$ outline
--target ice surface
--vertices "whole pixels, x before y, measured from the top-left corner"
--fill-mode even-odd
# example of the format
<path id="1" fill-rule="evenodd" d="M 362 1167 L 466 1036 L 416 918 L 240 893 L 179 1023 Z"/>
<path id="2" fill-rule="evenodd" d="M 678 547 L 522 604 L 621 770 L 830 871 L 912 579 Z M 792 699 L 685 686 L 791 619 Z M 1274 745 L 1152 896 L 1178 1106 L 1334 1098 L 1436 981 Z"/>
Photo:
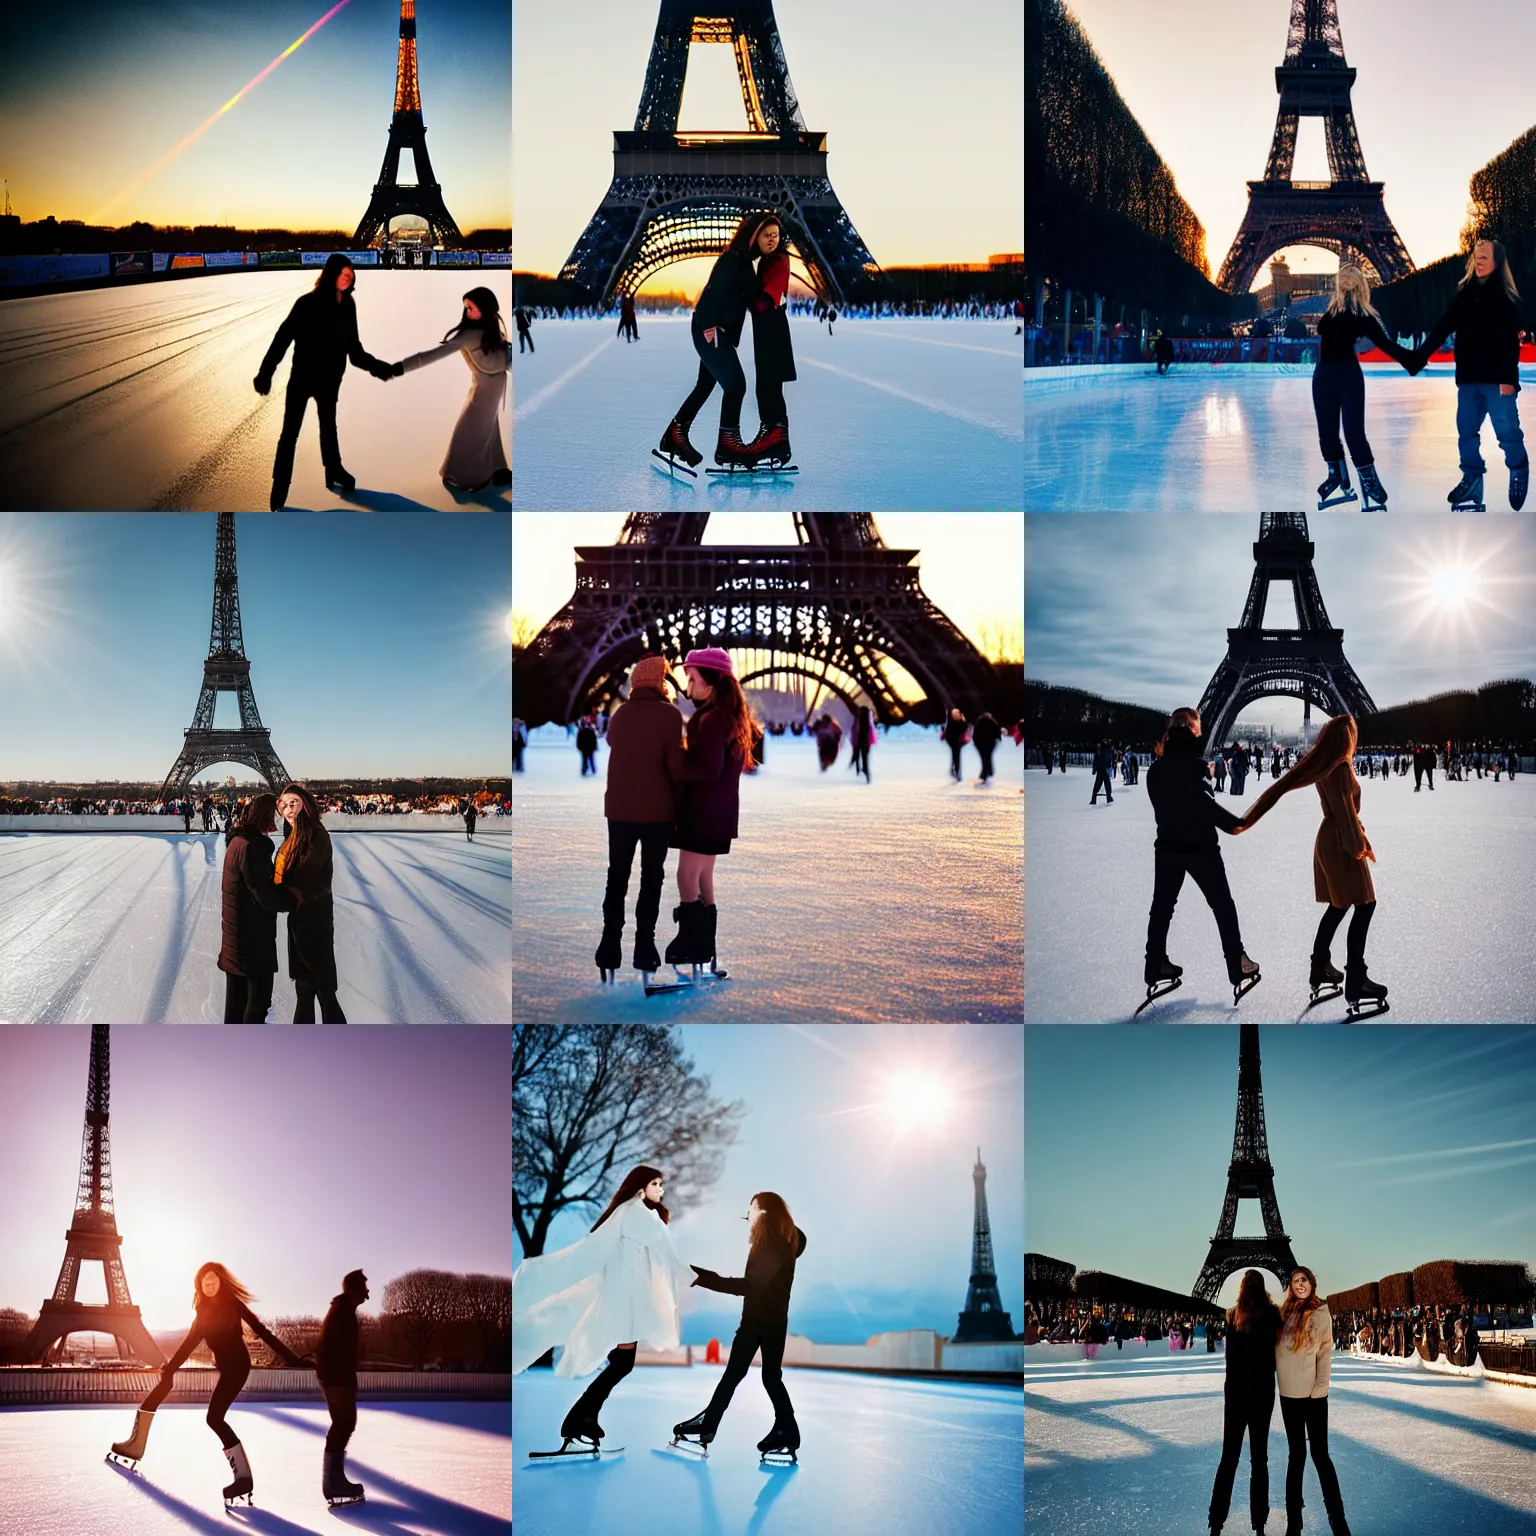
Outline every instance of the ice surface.
<path id="1" fill-rule="evenodd" d="M 7 1022 L 219 1022 L 223 1014 L 224 977 L 216 965 L 221 936 L 222 837 L 218 834 L 6 834 L 0 834 L 0 1017 Z M 333 838 L 336 954 L 342 1007 L 350 1022 L 506 1023 L 510 993 L 509 915 L 510 841 L 505 835 L 467 841 L 451 833 L 367 832 Z M 296 996 L 287 972 L 286 918 L 278 916 L 278 960 L 271 1020 L 291 1020 Z"/>
<path id="2" fill-rule="evenodd" d="M 1222 1354 L 1118 1359 L 1112 1350 L 1092 1364 L 1032 1366 L 1026 1349 L 1025 1427 L 1029 1536 L 1183 1536 L 1202 1530 L 1221 1449 L 1223 1359 Z M 1377 1364 L 1335 1355 L 1329 1396 L 1328 1439 L 1351 1531 L 1357 1536 L 1529 1536 L 1536 1531 L 1536 1390 Z M 1271 1422 L 1268 1452 L 1271 1532 L 1282 1526 L 1287 1444 L 1278 1404 Z M 1310 1536 L 1329 1530 L 1316 1473 L 1309 1461 L 1304 1481 L 1304 1531 Z M 1229 1532 L 1247 1529 L 1249 1462 L 1245 1444 L 1226 1528 Z"/>
<path id="3" fill-rule="evenodd" d="M 166 1405 L 156 1413 L 147 1455 L 135 1471 L 104 1461 L 108 1446 L 132 1431 L 134 1410 L 128 1404 L 0 1411 L 0 1536 L 96 1536 L 169 1536 L 186 1531 L 218 1536 L 240 1531 L 286 1536 L 354 1530 L 401 1536 L 504 1536 L 511 1530 L 509 1422 L 505 1403 L 363 1403 L 348 1453 L 347 1472 L 366 1489 L 366 1502 L 329 1512 L 321 1494 L 323 1439 L 330 1417 L 323 1407 L 237 1401 L 228 1419 L 250 1458 L 256 1501 L 225 1513 L 220 1491 L 232 1475 L 200 1405 Z"/>
<path id="4" fill-rule="evenodd" d="M 1177 511 L 1244 512 L 1316 508 L 1316 486 L 1325 478 L 1311 402 L 1309 369 L 1273 373 L 1262 368 L 1177 364 L 1165 379 L 1139 364 L 1071 380 L 1072 369 L 1032 371 L 1025 391 L 1030 428 L 1024 448 L 1026 506 L 1032 511 Z M 1453 368 L 1436 365 L 1412 379 L 1393 364 L 1365 365 L 1367 431 L 1392 512 L 1445 512 L 1447 494 L 1459 480 Z M 1481 442 L 1486 463 L 1485 500 L 1490 512 L 1507 512 L 1508 476 L 1490 426 L 1485 423 Z M 1527 442 L 1534 436 L 1528 394 L 1524 394 Z M 1521 368 L 1523 385 L 1536 384 L 1536 367 Z"/>
<path id="5" fill-rule="evenodd" d="M 773 1412 L 754 1369 L 738 1387 L 706 1462 L 665 1448 L 673 1425 L 703 1409 L 722 1374 L 719 1367 L 638 1368 L 615 1389 L 601 1413 L 606 1445 L 624 1446 L 624 1455 L 530 1464 L 527 1452 L 560 1448 L 559 1424 L 581 1387 L 541 1369 L 520 1374 L 513 1382 L 513 1498 L 518 1536 L 583 1536 L 589 1532 L 624 1532 L 628 1536 L 866 1536 L 1018 1536 L 1023 1524 L 1022 1413 L 1018 1388 L 786 1368 L 784 1378 L 803 1438 L 797 1467 L 760 1467 L 756 1443 L 772 1426 Z"/>
<path id="6" fill-rule="evenodd" d="M 785 387 L 797 476 L 730 482 L 702 473 L 712 461 L 719 416 L 719 390 L 708 400 L 689 435 L 705 459 L 697 481 L 670 471 L 650 454 L 698 375 L 687 316 L 640 317 L 640 343 L 627 344 L 615 338 L 616 320 L 534 322 L 535 354 L 514 359 L 517 510 L 1015 510 L 1021 507 L 1020 457 L 1024 438 L 1020 392 L 1021 347 L 1011 321 L 888 320 L 838 321 L 832 336 L 812 317 L 790 320 L 799 380 Z M 757 428 L 749 332 L 743 339 L 742 360 L 749 379 L 742 429 L 750 437 Z"/>
<path id="7" fill-rule="evenodd" d="M 847 748 L 823 775 L 810 738 L 769 737 L 764 768 L 741 781 L 740 836 L 715 868 L 719 963 L 732 974 L 730 981 L 646 999 L 630 961 L 639 856 L 630 877 L 624 959 L 617 986 L 601 987 L 594 962 L 608 859 L 603 801 L 608 752 L 599 749 L 599 775 L 582 780 L 575 746 L 537 743 L 526 752 L 526 773 L 513 776 L 515 1017 L 519 1022 L 640 1021 L 1000 1022 L 1019 1019 L 1022 1006 L 1022 752 L 1006 737 L 996 751 L 997 774 L 989 788 L 977 788 L 978 755 L 967 746 L 962 784 L 949 779 L 947 750 L 931 732 L 924 739 L 882 740 L 871 749 L 872 785 L 850 772 Z M 662 950 L 675 931 L 677 853 L 669 852 L 656 942 Z"/>
<path id="8" fill-rule="evenodd" d="M 293 349 L 279 367 L 269 396 L 259 396 L 251 384 L 268 346 L 295 298 L 313 286 L 317 271 L 257 272 L 16 299 L 0 304 L 0 360 L 7 386 L 0 398 L 0 503 L 11 509 L 142 510 L 265 510 Z M 438 472 L 470 383 L 463 359 L 452 357 L 384 384 L 349 366 L 339 400 L 338 431 L 343 460 L 358 482 L 358 492 L 346 501 L 325 490 L 313 404 L 300 435 L 289 505 L 293 509 L 361 506 L 378 511 L 508 505 L 506 490 L 457 499 L 442 486 Z M 493 270 L 374 271 L 364 267 L 357 276 L 358 330 L 365 350 L 390 363 L 434 346 L 459 319 L 463 291 L 489 285 L 509 308 L 510 272 Z"/>
<path id="9" fill-rule="evenodd" d="M 1536 863 L 1536 777 L 1447 783 L 1437 772 L 1435 790 L 1413 793 L 1412 776 L 1362 780 L 1360 813 L 1378 860 L 1370 867 L 1378 901 L 1366 952 L 1371 975 L 1390 988 L 1388 1023 L 1525 1022 L 1536 1020 L 1536 959 L 1527 922 L 1516 911 Z M 1142 973 L 1152 883 L 1155 824 L 1145 787 L 1116 784 L 1114 805 L 1089 807 L 1092 772 L 1075 767 L 1064 776 L 1031 769 L 1027 776 L 1027 1018 L 1038 1023 L 1125 1021 L 1145 995 Z M 1312 847 L 1320 817 L 1316 793 L 1309 788 L 1287 795 L 1253 830 L 1220 842 L 1248 953 L 1262 965 L 1263 980 L 1234 1013 L 1214 921 L 1199 891 L 1187 878 L 1175 911 L 1167 952 L 1185 971 L 1183 988 L 1139 1015 L 1142 1022 L 1295 1021 L 1308 1001 L 1309 955 L 1321 910 L 1313 896 Z M 1270 780 L 1248 781 L 1244 797 L 1220 796 L 1220 803 L 1239 814 Z M 1342 998 L 1303 1015 L 1307 1022 L 1339 1021 L 1346 1009 Z M 1334 941 L 1334 961 L 1342 968 L 1347 922 Z"/>

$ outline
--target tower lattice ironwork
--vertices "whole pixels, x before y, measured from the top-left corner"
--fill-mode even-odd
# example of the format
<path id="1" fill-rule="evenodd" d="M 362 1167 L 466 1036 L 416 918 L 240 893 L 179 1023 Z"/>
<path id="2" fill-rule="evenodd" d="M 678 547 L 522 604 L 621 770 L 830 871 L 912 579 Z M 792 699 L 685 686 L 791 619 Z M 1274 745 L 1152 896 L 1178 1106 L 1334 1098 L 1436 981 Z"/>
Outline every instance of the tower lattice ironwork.
<path id="1" fill-rule="evenodd" d="M 1313 567 L 1314 546 L 1309 537 L 1305 512 L 1269 512 L 1261 514 L 1260 538 L 1253 546 L 1255 569 L 1239 627 L 1228 629 L 1228 651 L 1204 692 L 1199 707 L 1208 752 L 1220 751 L 1243 708 L 1262 697 L 1279 695 L 1300 698 L 1309 710 L 1314 703 L 1330 715 L 1348 713 L 1358 718 L 1375 712 L 1375 704 L 1342 651 L 1342 630 L 1331 626 Z M 1266 602 L 1271 582 L 1286 582 L 1292 587 L 1298 626 L 1293 629 L 1266 628 L 1264 624 Z"/>
<path id="2" fill-rule="evenodd" d="M 244 652 L 238 589 L 234 513 L 217 513 L 216 557 L 211 635 L 202 684 L 192 724 L 185 733 L 185 742 L 161 789 L 162 800 L 184 789 L 202 768 L 221 762 L 238 762 L 257 770 L 275 791 L 290 779 L 271 744 L 269 731 L 262 723 L 250 679 L 250 664 Z M 241 723 L 239 730 L 221 730 L 214 727 L 218 693 L 231 692 L 238 695 Z"/>
<path id="3" fill-rule="evenodd" d="M 367 209 L 353 238 L 359 247 L 383 244 L 388 238 L 391 221 L 400 216 L 417 216 L 427 223 L 434 246 L 456 246 L 462 242 L 460 231 L 448 210 L 428 156 L 420 93 L 417 57 L 416 0 L 401 0 L 395 101 L 384 160 Z M 399 182 L 399 165 L 402 149 L 411 151 L 416 179 L 414 184 Z"/>
<path id="4" fill-rule="evenodd" d="M 576 548 L 576 593 L 514 661 L 514 709 L 531 727 L 547 721 L 567 723 L 584 713 L 617 703 L 630 667 L 646 653 L 680 659 L 689 649 L 717 646 L 737 652 L 738 682 L 796 676 L 811 679 L 854 708 L 863 698 L 881 723 L 934 723 L 959 706 L 970 719 L 985 707 L 993 678 L 990 664 L 921 589 L 917 551 L 888 549 L 869 514 L 794 514 L 799 544 L 776 546 L 702 545 L 709 513 L 631 513 L 617 545 Z M 891 664 L 907 672 L 923 690 L 923 700 L 904 698 Z"/>
<path id="5" fill-rule="evenodd" d="M 1345 62 L 1336 0 L 1293 0 L 1285 58 L 1275 71 L 1279 102 L 1276 127 L 1263 180 L 1249 182 L 1249 206 L 1217 280 L 1230 293 L 1246 293 L 1267 257 L 1293 244 L 1322 247 L 1355 264 L 1375 282 L 1390 282 L 1415 268 L 1384 206 L 1383 186 L 1368 176 L 1351 106 L 1351 89 L 1358 73 Z M 1323 118 L 1330 177 L 1326 182 L 1292 180 L 1298 125 L 1302 117 Z"/>
<path id="6" fill-rule="evenodd" d="M 828 177 L 827 135 L 806 129 L 790 78 L 771 0 L 662 0 L 634 131 L 615 133 L 613 182 L 559 275 L 586 287 L 603 304 L 636 291 L 650 275 L 683 258 L 718 255 L 744 215 L 771 210 L 782 219 L 789 247 L 807 284 L 830 302 L 840 305 L 878 276 L 879 268 L 843 207 Z M 678 132 L 678 121 L 690 48 L 693 43 L 732 46 L 748 125 L 747 132 Z"/>
<path id="7" fill-rule="evenodd" d="M 66 1236 L 66 1252 L 52 1296 L 42 1303 L 39 1319 L 13 1357 L 19 1364 L 40 1361 L 50 1346 L 76 1332 L 99 1332 L 113 1335 L 120 1358 L 137 1358 L 147 1364 L 161 1365 L 165 1357 L 143 1323 L 139 1308 L 132 1303 L 121 1257 L 121 1240 L 115 1221 L 110 1149 L 110 1042 L 108 1025 L 92 1025 L 88 1083 L 80 1167 L 73 1217 Z M 82 1263 L 100 1262 L 104 1269 L 107 1300 L 104 1305 L 83 1304 L 76 1299 Z"/>
<path id="8" fill-rule="evenodd" d="M 1010 1316 L 1003 1306 L 998 1288 L 985 1190 L 986 1170 L 978 1149 L 972 1176 L 974 1189 L 973 1251 L 969 1283 L 964 1308 L 959 1315 L 953 1342 L 957 1343 L 1013 1340 L 1014 1332 Z"/>
<path id="9" fill-rule="evenodd" d="M 1214 1303 L 1225 1279 L 1240 1270 L 1259 1267 L 1276 1275 L 1285 1286 L 1297 1264 L 1280 1216 L 1267 1143 L 1262 1090 L 1258 1024 L 1241 1024 L 1238 1094 L 1232 1157 L 1229 1166 L 1227 1188 L 1218 1228 L 1191 1295 Z M 1263 1236 L 1235 1236 L 1235 1225 L 1239 1199 L 1259 1200 L 1265 1228 Z"/>

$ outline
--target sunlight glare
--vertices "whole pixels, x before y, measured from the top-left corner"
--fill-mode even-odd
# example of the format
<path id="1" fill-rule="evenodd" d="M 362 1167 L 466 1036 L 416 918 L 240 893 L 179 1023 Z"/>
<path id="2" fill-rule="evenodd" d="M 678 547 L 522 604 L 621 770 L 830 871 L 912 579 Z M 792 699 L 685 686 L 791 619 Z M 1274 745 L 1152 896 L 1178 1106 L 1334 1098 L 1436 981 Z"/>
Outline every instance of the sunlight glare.
<path id="1" fill-rule="evenodd" d="M 1429 596 L 1442 607 L 1461 609 L 1476 595 L 1477 574 L 1473 569 L 1461 564 L 1448 564 L 1440 567 L 1431 573 L 1428 582 Z"/>
<path id="2" fill-rule="evenodd" d="M 946 1123 L 954 1103 L 947 1087 L 922 1070 L 910 1069 L 890 1079 L 886 1084 L 883 1108 L 897 1130 L 937 1130 Z"/>

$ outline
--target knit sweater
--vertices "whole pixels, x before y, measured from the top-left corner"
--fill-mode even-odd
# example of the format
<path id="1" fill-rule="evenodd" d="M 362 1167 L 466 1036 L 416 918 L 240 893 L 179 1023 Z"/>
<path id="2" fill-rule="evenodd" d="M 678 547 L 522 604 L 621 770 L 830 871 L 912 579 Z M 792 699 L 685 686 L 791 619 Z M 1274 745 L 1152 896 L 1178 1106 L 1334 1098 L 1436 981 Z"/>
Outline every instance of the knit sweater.
<path id="1" fill-rule="evenodd" d="M 1279 1395 L 1289 1398 L 1325 1398 L 1328 1394 L 1333 1346 L 1332 1322 L 1327 1306 L 1323 1303 L 1308 1317 L 1299 1348 L 1292 1350 L 1296 1330 L 1294 1319 L 1283 1328 L 1276 1345 L 1276 1365 Z"/>

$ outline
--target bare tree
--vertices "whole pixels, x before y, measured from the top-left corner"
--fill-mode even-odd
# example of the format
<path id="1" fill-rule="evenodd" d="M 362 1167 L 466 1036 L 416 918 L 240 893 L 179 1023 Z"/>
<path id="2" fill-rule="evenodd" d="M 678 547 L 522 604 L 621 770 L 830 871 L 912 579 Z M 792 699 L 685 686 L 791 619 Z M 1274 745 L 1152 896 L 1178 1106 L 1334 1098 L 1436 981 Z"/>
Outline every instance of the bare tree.
<path id="1" fill-rule="evenodd" d="M 711 1096 L 709 1078 L 696 1074 L 674 1031 L 663 1025 L 515 1026 L 513 1036 L 513 1221 L 525 1256 L 542 1254 L 553 1219 L 566 1209 L 601 1209 L 632 1164 L 649 1163 L 664 1171 L 669 1209 L 684 1210 L 697 1206 L 716 1182 L 746 1106 L 739 1101 L 727 1104 Z"/>
<path id="2" fill-rule="evenodd" d="M 418 1369 L 423 1365 L 433 1342 L 447 1325 L 460 1317 L 462 1312 L 462 1283 L 459 1276 L 448 1272 L 417 1268 L 385 1285 L 382 1310 L 391 1321 L 397 1337 Z"/>
<path id="3" fill-rule="evenodd" d="M 542 628 L 529 614 L 520 610 L 513 610 L 510 619 L 511 640 L 513 653 L 517 654 L 531 644 Z"/>
<path id="4" fill-rule="evenodd" d="M 992 616 L 978 623 L 977 634 L 980 650 L 987 660 L 1000 665 L 1021 664 L 1024 658 L 1024 646 L 1022 618 Z"/>
<path id="5" fill-rule="evenodd" d="M 511 1311 L 511 1283 L 509 1277 L 475 1273 L 463 1276 L 463 1296 L 466 1310 L 479 1348 L 481 1369 L 510 1369 Z"/>

